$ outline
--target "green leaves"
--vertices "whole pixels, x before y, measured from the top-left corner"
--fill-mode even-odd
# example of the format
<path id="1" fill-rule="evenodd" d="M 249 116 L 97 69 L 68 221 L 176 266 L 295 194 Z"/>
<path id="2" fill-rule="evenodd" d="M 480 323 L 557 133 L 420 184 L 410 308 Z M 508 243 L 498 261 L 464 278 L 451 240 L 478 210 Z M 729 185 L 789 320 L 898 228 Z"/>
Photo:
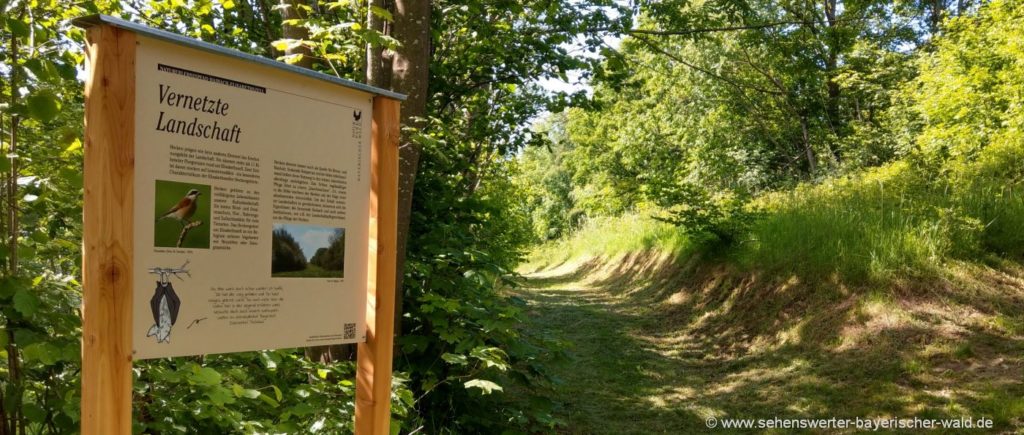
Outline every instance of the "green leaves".
<path id="1" fill-rule="evenodd" d="M 30 26 L 29 24 L 25 22 L 13 17 L 9 17 L 6 21 L 6 25 L 8 30 L 15 36 L 21 38 L 29 37 L 31 33 Z"/>
<path id="2" fill-rule="evenodd" d="M 242 398 L 255 399 L 263 395 L 257 390 L 244 388 L 240 385 L 236 384 L 232 386 L 233 394 L 237 397 Z"/>
<path id="3" fill-rule="evenodd" d="M 52 120 L 59 114 L 61 105 L 56 95 L 51 91 L 43 89 L 34 93 L 27 98 L 27 105 L 30 115 L 41 122 L 48 122 Z"/>
<path id="4" fill-rule="evenodd" d="M 490 394 L 495 391 L 503 391 L 503 388 L 497 384 L 491 381 L 480 379 L 474 379 L 464 383 L 464 387 L 468 389 L 473 388 L 477 388 L 481 390 L 482 394 Z"/>
<path id="5" fill-rule="evenodd" d="M 445 353 L 441 356 L 442 359 L 450 364 L 457 365 L 468 365 L 468 358 L 464 355 L 460 355 L 449 353 Z"/>
<path id="6" fill-rule="evenodd" d="M 45 342 L 41 342 L 25 346 L 23 350 L 23 355 L 26 360 L 32 362 L 39 362 L 45 365 L 51 365 L 59 361 L 63 358 L 63 354 L 62 349 L 52 344 Z"/>
<path id="7" fill-rule="evenodd" d="M 193 366 L 192 374 L 189 379 L 195 384 L 208 386 L 219 385 L 222 378 L 221 374 L 215 369 L 208 367 Z"/>
<path id="8" fill-rule="evenodd" d="M 34 291 L 30 288 L 23 287 L 17 290 L 13 298 L 13 305 L 16 310 L 26 317 L 30 317 L 37 312 L 40 305 L 40 302 Z"/>

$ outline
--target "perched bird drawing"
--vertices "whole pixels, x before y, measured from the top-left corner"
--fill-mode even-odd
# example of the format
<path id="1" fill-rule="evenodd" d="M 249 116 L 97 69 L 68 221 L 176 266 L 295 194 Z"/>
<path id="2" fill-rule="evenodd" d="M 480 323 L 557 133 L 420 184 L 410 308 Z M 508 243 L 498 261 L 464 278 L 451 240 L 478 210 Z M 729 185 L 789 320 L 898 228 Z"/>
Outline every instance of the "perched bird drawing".
<path id="1" fill-rule="evenodd" d="M 201 193 L 196 189 L 191 189 L 175 206 L 171 208 L 165 213 L 156 219 L 158 221 L 165 219 L 172 219 L 176 220 L 184 226 L 190 222 L 189 219 L 195 214 L 198 204 L 198 197 Z"/>

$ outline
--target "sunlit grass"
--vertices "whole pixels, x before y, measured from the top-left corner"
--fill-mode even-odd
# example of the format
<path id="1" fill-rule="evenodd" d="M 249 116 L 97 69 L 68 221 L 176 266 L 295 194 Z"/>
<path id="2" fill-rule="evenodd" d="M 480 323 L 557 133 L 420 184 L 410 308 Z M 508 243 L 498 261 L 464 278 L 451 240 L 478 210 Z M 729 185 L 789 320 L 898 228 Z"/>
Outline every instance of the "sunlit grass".
<path id="1" fill-rule="evenodd" d="M 608 257 L 628 253 L 655 250 L 681 256 L 692 251 L 695 247 L 690 238 L 678 227 L 638 214 L 629 214 L 621 217 L 607 218 L 596 218 L 568 238 L 550 242 L 539 246 L 530 253 L 525 269 L 532 269 L 557 265 L 573 259 L 596 257 Z"/>
<path id="2" fill-rule="evenodd" d="M 1024 247 L 1024 199 L 1008 180 L 976 174 L 972 177 L 930 177 L 905 162 L 897 163 L 858 174 L 759 198 L 754 205 L 765 211 L 765 217 L 754 224 L 747 239 L 735 248 L 737 261 L 750 268 L 796 273 L 814 279 L 837 273 L 851 282 L 883 282 L 898 276 L 938 276 L 951 258 L 981 258 L 988 254 L 1019 255 Z"/>

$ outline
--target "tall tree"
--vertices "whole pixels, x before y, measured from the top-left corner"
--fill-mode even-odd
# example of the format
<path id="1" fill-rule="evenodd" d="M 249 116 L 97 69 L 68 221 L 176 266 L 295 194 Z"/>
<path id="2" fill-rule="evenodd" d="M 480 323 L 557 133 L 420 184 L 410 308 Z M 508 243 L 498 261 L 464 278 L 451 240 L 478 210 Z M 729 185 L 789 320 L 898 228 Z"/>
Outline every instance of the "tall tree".
<path id="1" fill-rule="evenodd" d="M 395 0 L 394 5 L 394 17 L 392 35 L 399 45 L 391 57 L 390 77 L 385 79 L 392 89 L 408 97 L 402 106 L 400 119 L 403 126 L 418 130 L 423 129 L 426 125 L 431 49 L 432 2 L 428 0 Z M 421 146 L 408 135 L 403 135 L 400 146 L 397 251 L 395 320 L 400 323 L 403 311 L 403 285 L 415 182 L 420 160 Z M 375 64 L 378 59 L 370 59 L 369 64 Z M 396 331 L 402 330 L 397 326 Z"/>

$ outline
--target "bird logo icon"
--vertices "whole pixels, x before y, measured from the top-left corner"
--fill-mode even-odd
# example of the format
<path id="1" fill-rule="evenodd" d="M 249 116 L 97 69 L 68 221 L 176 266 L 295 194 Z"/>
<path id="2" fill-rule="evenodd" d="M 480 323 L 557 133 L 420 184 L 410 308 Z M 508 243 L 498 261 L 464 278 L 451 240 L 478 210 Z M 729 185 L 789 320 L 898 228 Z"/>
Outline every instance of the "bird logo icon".
<path id="1" fill-rule="evenodd" d="M 191 217 L 195 214 L 198 204 L 198 198 L 200 191 L 196 189 L 191 189 L 178 203 L 161 216 L 157 218 L 157 222 L 164 219 L 173 219 L 179 221 L 182 225 L 186 225 Z"/>

